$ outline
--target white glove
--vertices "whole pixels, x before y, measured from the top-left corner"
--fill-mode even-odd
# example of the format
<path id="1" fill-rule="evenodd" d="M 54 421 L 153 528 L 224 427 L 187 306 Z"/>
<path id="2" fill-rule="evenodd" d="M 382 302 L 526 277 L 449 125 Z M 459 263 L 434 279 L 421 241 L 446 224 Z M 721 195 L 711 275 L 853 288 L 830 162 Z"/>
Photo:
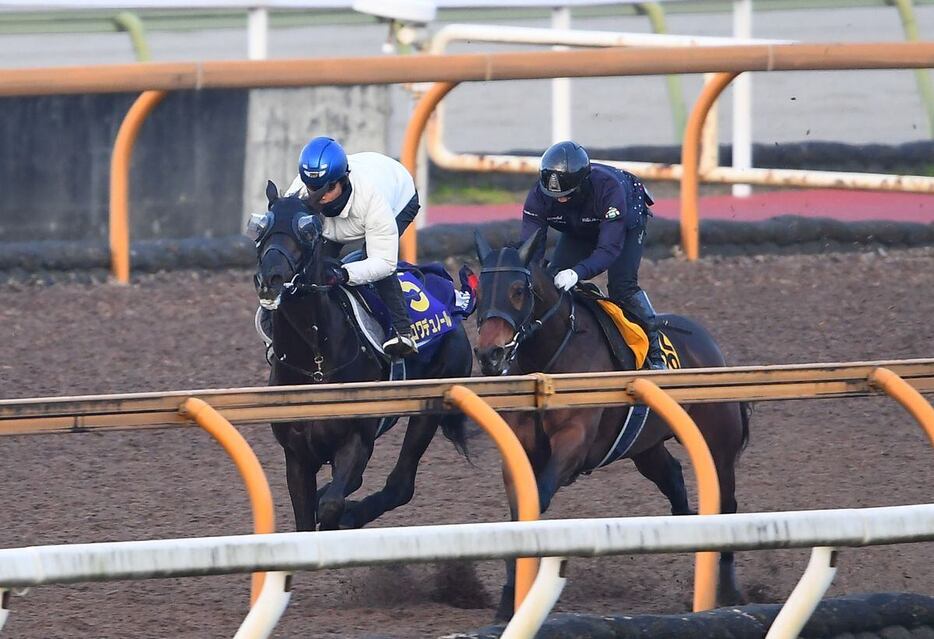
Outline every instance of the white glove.
<path id="1" fill-rule="evenodd" d="M 577 273 L 572 269 L 566 269 L 561 271 L 555 276 L 554 283 L 557 288 L 565 291 L 569 291 L 577 284 L 579 277 Z"/>

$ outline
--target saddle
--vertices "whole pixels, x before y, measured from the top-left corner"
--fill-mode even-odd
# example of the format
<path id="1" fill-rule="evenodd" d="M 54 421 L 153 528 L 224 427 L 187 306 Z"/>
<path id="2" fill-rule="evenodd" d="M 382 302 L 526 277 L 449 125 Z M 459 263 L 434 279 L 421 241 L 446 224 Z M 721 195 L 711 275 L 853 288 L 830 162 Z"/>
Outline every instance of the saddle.
<path id="1" fill-rule="evenodd" d="M 419 351 L 416 360 L 426 362 L 433 356 L 435 348 L 443 335 L 455 329 L 461 321 L 471 314 L 475 305 L 472 292 L 466 287 L 462 290 L 456 290 L 453 279 L 438 261 L 415 266 L 404 262 L 399 262 L 396 275 L 399 280 L 406 301 L 412 329 Z M 375 321 L 378 331 L 372 323 L 364 320 L 359 312 L 353 313 L 353 318 L 365 332 L 370 343 L 382 344 L 391 329 L 391 319 L 387 309 L 372 286 L 342 287 L 344 294 L 359 303 Z M 374 345 L 378 352 L 382 353 L 381 346 Z"/>
<path id="2" fill-rule="evenodd" d="M 575 301 L 591 309 L 599 324 L 609 345 L 614 358 L 620 370 L 639 370 L 645 365 L 649 344 L 647 334 L 642 327 L 627 317 L 622 308 L 601 292 L 597 285 L 591 282 L 579 283 L 574 291 Z"/>

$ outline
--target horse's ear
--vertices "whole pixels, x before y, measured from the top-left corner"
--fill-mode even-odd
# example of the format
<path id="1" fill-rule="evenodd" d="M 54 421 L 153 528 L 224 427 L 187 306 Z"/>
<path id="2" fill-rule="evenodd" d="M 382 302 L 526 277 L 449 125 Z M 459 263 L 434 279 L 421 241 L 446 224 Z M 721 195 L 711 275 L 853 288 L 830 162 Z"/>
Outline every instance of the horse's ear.
<path id="1" fill-rule="evenodd" d="M 268 208 L 271 208 L 272 206 L 279 197 L 278 189 L 276 185 L 270 180 L 268 179 L 265 192 L 268 202 Z"/>
<path id="2" fill-rule="evenodd" d="M 481 264 L 485 261 L 486 257 L 492 252 L 492 249 L 479 230 L 475 230 L 475 245 L 478 259 Z"/>
<path id="3" fill-rule="evenodd" d="M 520 260 L 527 266 L 537 251 L 538 244 L 540 239 L 543 234 L 541 229 L 537 229 L 518 249 Z"/>

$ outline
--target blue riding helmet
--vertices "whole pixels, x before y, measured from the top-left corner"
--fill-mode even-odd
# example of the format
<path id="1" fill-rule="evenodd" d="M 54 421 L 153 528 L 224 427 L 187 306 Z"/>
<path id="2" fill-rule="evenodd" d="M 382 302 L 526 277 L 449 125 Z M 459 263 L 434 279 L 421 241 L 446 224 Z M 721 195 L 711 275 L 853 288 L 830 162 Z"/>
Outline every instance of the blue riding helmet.
<path id="1" fill-rule="evenodd" d="M 302 181 L 308 189 L 311 201 L 315 202 L 323 196 L 333 184 L 349 173 L 347 156 L 341 145 L 332 138 L 321 136 L 313 139 L 304 147 L 300 155 L 298 171 Z"/>

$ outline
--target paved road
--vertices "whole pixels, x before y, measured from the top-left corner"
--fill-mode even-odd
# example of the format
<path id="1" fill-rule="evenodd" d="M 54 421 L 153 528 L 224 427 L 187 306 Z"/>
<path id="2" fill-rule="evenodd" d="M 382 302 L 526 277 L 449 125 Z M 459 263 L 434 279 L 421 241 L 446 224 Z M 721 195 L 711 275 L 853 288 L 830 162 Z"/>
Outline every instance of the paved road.
<path id="1" fill-rule="evenodd" d="M 839 72 L 786 72 L 754 75 L 754 141 L 762 143 L 819 140 L 859 143 L 898 143 L 926 138 L 929 133 L 912 71 L 843 71 Z M 549 81 L 519 81 L 463 85 L 448 99 L 448 145 L 455 150 L 500 151 L 516 148 L 539 149 L 548 145 L 550 133 Z M 676 143 L 663 79 L 655 77 L 573 80 L 574 136 L 589 146 L 617 146 Z M 807 41 L 899 41 L 904 38 L 895 8 L 875 7 L 840 10 L 772 11 L 757 13 L 754 29 L 756 36 Z M 4 35 L 0 40 L 0 67 L 131 62 L 134 56 L 127 35 L 113 34 Z M 378 55 L 387 32 L 379 25 L 275 29 L 270 40 L 270 57 Z M 242 29 L 196 32 L 151 32 L 150 45 L 155 60 L 234 59 L 245 56 L 245 33 Z M 729 36 L 732 27 L 729 13 L 702 15 L 678 14 L 668 17 L 670 33 Z M 646 32 L 649 28 L 645 17 L 575 19 L 574 28 Z M 406 118 L 407 94 L 401 89 L 396 89 L 388 150 L 397 154 Z M 934 5 L 916 9 L 921 36 L 934 37 Z M 684 91 L 689 100 L 698 93 L 700 77 L 684 76 Z M 721 139 L 729 142 L 729 99 L 721 110 Z M 455 52 L 497 50 L 492 46 L 463 44 L 450 49 Z M 518 23 L 527 26 L 548 26 L 544 21 L 526 20 Z"/>

